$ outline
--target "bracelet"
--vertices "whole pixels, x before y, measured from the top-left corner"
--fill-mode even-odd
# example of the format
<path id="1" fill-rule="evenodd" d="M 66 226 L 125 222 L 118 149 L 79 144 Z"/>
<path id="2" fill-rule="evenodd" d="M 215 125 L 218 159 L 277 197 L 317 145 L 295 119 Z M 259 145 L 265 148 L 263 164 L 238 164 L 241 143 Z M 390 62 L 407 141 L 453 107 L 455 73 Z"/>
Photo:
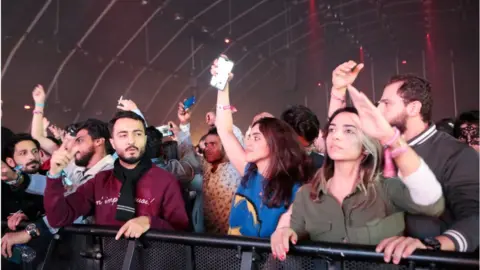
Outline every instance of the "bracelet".
<path id="1" fill-rule="evenodd" d="M 345 103 L 345 99 L 339 97 L 332 93 L 331 94 L 331 98 L 333 98 L 334 100 L 341 101 L 339 102 Z"/>
<path id="2" fill-rule="evenodd" d="M 33 114 L 39 114 L 43 115 L 43 112 L 41 111 L 35 110 L 34 109 Z"/>
<path id="3" fill-rule="evenodd" d="M 35 106 L 39 107 L 43 107 L 46 105 L 42 103 L 35 103 Z"/>
<path id="4" fill-rule="evenodd" d="M 392 138 L 383 145 L 384 148 L 388 148 L 389 147 L 399 138 L 400 134 L 400 133 L 398 129 L 394 127 L 394 130 L 395 132 Z"/>
<path id="5" fill-rule="evenodd" d="M 221 111 L 230 110 L 234 109 L 234 107 L 230 105 L 223 105 L 217 104 L 217 110 L 223 110 Z"/>

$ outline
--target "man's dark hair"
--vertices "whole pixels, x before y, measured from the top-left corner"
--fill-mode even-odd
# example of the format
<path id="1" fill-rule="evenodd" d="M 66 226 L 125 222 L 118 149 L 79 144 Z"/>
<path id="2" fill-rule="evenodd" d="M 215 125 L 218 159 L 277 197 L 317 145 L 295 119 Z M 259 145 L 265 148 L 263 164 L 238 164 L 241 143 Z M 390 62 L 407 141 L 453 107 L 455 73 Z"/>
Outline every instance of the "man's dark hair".
<path id="1" fill-rule="evenodd" d="M 305 106 L 301 105 L 297 105 L 291 107 L 282 113 L 281 119 L 290 125 L 298 135 L 302 137 L 311 144 L 318 137 L 320 128 L 320 123 L 315 113 Z"/>
<path id="2" fill-rule="evenodd" d="M 218 128 L 214 127 L 210 129 L 209 130 L 205 136 L 201 138 L 205 138 L 210 135 L 214 135 L 219 136 L 218 133 L 217 129 Z"/>
<path id="3" fill-rule="evenodd" d="M 390 78 L 389 82 L 386 84 L 389 85 L 398 82 L 403 82 L 399 88 L 397 93 L 403 100 L 405 105 L 411 102 L 415 101 L 419 101 L 422 105 L 420 112 L 423 122 L 430 122 L 432 118 L 432 112 L 433 100 L 431 90 L 431 86 L 430 82 L 422 78 L 412 74 L 403 74 L 401 75 L 396 75 Z"/>
<path id="4" fill-rule="evenodd" d="M 111 135 L 113 135 L 113 129 L 115 124 L 117 120 L 124 118 L 127 118 L 139 121 L 141 122 L 143 127 L 145 128 L 145 133 L 146 131 L 145 125 L 145 121 L 142 117 L 135 113 L 131 111 L 118 111 L 110 121 L 108 126 L 110 134 Z"/>
<path id="5" fill-rule="evenodd" d="M 21 133 L 13 136 L 4 147 L 2 155 L 2 161 L 6 161 L 6 157 L 13 158 L 15 150 L 16 145 L 21 142 L 24 141 L 32 141 L 36 146 L 39 151 L 40 149 L 40 143 L 29 134 L 25 133 Z"/>
<path id="6" fill-rule="evenodd" d="M 147 147 L 146 151 L 149 158 L 158 158 L 162 156 L 163 154 L 162 147 L 162 143 L 163 135 L 157 128 L 153 126 L 150 126 L 146 128 L 147 143 Z"/>
<path id="7" fill-rule="evenodd" d="M 454 124 L 454 120 L 450 118 L 445 118 L 435 123 L 437 130 L 442 131 L 452 136 L 453 136 Z"/>
<path id="8" fill-rule="evenodd" d="M 464 123 L 479 125 L 479 110 L 472 110 L 470 111 L 464 112 L 459 115 L 455 121 L 453 134 L 455 138 L 458 138 L 461 134 L 461 125 L 466 124 Z"/>
<path id="9" fill-rule="evenodd" d="M 108 125 L 104 122 L 100 120 L 96 119 L 91 119 L 91 118 L 83 122 L 77 123 L 75 129 L 76 127 L 77 132 L 84 129 L 87 130 L 89 136 L 94 140 L 102 138 L 104 138 L 105 142 L 105 149 L 108 154 L 110 154 L 114 152 L 113 148 L 110 143 L 110 138 L 111 138 Z"/>

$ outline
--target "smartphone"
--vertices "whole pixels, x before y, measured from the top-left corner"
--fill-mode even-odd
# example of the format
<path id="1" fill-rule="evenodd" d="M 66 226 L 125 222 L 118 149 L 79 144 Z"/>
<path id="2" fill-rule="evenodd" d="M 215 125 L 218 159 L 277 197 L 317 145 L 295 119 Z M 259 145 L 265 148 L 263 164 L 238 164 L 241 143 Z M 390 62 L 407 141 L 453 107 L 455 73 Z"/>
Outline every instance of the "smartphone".
<path id="1" fill-rule="evenodd" d="M 196 101 L 195 96 L 192 96 L 190 97 L 183 102 L 184 108 L 184 110 L 188 110 L 190 108 L 194 105 L 195 105 Z"/>
<path id="2" fill-rule="evenodd" d="M 170 130 L 170 126 L 168 125 L 162 125 L 164 126 L 157 127 L 157 131 L 158 130 L 162 133 L 163 137 L 167 137 L 174 136 L 173 132 Z"/>
<path id="3" fill-rule="evenodd" d="M 223 55 L 218 58 L 217 64 L 218 68 L 217 70 L 217 74 L 213 76 L 210 82 L 211 85 L 221 91 L 223 91 L 225 87 L 229 77 L 229 75 L 233 69 L 234 63 L 227 58 L 227 57 Z"/>

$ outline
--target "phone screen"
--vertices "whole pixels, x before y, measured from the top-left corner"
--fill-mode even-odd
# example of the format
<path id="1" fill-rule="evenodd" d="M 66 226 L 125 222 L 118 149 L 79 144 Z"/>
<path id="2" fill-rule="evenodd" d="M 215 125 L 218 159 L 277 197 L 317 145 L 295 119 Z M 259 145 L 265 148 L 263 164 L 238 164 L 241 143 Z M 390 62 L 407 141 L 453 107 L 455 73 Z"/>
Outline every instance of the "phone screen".
<path id="1" fill-rule="evenodd" d="M 210 84 L 214 87 L 218 89 L 223 91 L 226 85 L 229 75 L 233 68 L 234 64 L 234 63 L 224 56 L 220 56 L 217 63 L 218 67 L 217 72 L 218 72 L 214 77 L 213 75 Z"/>
<path id="2" fill-rule="evenodd" d="M 172 131 L 170 129 L 169 125 L 164 125 L 156 128 L 162 133 L 163 137 L 169 137 L 174 135 Z"/>
<path id="3" fill-rule="evenodd" d="M 192 107 L 196 102 L 195 96 L 191 96 L 191 97 L 184 101 L 183 106 L 184 104 L 184 109 L 186 110 Z"/>

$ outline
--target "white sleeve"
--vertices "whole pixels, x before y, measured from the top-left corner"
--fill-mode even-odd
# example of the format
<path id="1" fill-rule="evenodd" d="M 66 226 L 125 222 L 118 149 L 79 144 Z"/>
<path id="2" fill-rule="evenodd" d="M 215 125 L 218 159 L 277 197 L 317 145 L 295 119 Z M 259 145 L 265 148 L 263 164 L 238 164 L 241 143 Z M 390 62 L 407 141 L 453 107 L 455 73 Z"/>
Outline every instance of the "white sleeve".
<path id="1" fill-rule="evenodd" d="M 429 205 L 433 204 L 439 200 L 443 194 L 442 192 L 442 188 L 436 177 L 426 163 L 421 158 L 421 163 L 418 169 L 413 173 L 407 177 L 399 175 L 402 180 L 409 190 L 410 195 L 413 201 L 414 202 L 419 205 Z"/>

